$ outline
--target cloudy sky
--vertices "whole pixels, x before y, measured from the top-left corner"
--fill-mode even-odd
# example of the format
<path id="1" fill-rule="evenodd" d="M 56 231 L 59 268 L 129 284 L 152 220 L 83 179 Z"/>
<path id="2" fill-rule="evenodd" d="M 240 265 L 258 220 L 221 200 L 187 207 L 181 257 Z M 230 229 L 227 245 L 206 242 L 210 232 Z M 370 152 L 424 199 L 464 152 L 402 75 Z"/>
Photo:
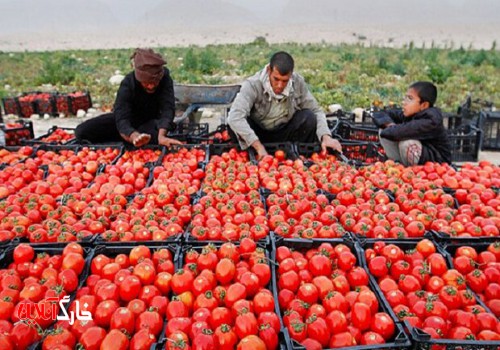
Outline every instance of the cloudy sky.
<path id="1" fill-rule="evenodd" d="M 498 39 L 500 30 L 500 0 L 275 0 L 70 0 L 0 0 L 0 50 L 20 50 L 44 44 L 37 49 L 56 49 L 62 46 L 89 48 L 134 46 L 142 41 L 148 41 L 157 45 L 181 45 L 228 42 L 245 42 L 258 35 L 266 36 L 271 41 L 321 41 L 342 42 L 350 35 L 362 35 L 371 40 L 383 40 L 391 36 L 408 40 L 425 36 L 429 42 L 433 40 L 453 40 L 463 42 L 484 42 L 485 47 Z"/>

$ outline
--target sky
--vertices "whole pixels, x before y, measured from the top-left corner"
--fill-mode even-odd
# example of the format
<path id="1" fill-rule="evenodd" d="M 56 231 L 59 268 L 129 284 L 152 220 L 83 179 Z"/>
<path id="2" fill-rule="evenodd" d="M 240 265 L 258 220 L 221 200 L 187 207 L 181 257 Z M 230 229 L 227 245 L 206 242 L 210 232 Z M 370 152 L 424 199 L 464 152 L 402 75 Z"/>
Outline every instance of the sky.
<path id="1" fill-rule="evenodd" d="M 187 45 L 191 44 L 239 41 L 261 34 L 268 35 L 271 40 L 307 40 L 308 34 L 311 40 L 343 41 L 347 35 L 363 30 L 367 36 L 380 39 L 387 36 L 418 38 L 419 33 L 438 39 L 472 41 L 483 40 L 490 43 L 498 38 L 500 30 L 500 0 L 277 0 L 75 0 L 0 0 L 0 50 L 19 49 L 41 46 L 48 49 L 67 46 L 73 47 L 81 44 L 82 48 L 126 45 L 132 40 L 134 45 L 142 40 L 151 40 L 158 45 L 175 43 Z M 301 33 L 309 29 L 311 33 Z"/>

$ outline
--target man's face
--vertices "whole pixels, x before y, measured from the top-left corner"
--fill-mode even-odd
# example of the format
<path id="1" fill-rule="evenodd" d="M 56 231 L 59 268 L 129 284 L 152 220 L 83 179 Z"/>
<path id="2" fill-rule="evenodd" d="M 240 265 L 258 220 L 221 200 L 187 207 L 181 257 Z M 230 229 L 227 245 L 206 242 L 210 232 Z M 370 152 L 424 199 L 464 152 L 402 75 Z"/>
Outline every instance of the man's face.
<path id="1" fill-rule="evenodd" d="M 272 71 L 268 65 L 268 69 L 267 67 L 270 83 L 274 93 L 277 95 L 281 94 L 283 92 L 292 76 L 292 72 L 289 73 L 285 75 L 280 74 L 280 72 L 274 67 L 273 67 Z"/>
<path id="2" fill-rule="evenodd" d="M 150 94 L 155 92 L 159 84 L 158 82 L 140 82 L 141 85 L 147 93 L 151 93 Z"/>

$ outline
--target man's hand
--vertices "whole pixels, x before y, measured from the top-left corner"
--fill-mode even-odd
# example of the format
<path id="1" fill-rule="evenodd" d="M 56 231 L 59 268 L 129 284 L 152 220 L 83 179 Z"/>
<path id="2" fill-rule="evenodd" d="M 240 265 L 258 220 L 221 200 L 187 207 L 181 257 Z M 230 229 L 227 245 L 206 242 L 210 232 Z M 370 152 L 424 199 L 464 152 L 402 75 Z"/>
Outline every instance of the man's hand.
<path id="1" fill-rule="evenodd" d="M 259 160 L 261 159 L 268 154 L 265 148 L 262 143 L 258 140 L 251 144 L 251 146 L 255 149 L 255 150 L 257 153 L 257 160 Z"/>
<path id="2" fill-rule="evenodd" d="M 132 144 L 136 147 L 140 147 L 146 144 L 148 144 L 151 139 L 151 135 L 145 133 L 133 132 L 130 136 L 130 140 Z"/>
<path id="3" fill-rule="evenodd" d="M 182 142 L 176 139 L 170 138 L 167 137 L 163 135 L 159 135 L 158 139 L 158 143 L 167 147 L 168 148 L 173 145 L 182 145 Z"/>
<path id="4" fill-rule="evenodd" d="M 328 147 L 329 148 L 330 148 L 342 153 L 342 148 L 340 142 L 336 139 L 333 138 L 329 135 L 323 135 L 322 140 L 321 146 L 324 153 L 326 153 Z"/>

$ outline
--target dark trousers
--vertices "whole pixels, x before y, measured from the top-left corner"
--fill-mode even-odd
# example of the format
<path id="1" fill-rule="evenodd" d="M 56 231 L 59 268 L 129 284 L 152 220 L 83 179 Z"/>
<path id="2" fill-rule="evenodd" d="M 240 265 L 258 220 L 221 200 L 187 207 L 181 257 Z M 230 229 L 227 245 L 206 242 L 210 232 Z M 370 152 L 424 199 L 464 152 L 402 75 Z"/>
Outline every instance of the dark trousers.
<path id="1" fill-rule="evenodd" d="M 123 140 L 116 126 L 115 118 L 113 113 L 108 113 L 88 120 L 78 125 L 75 131 L 75 136 L 80 142 L 85 141 L 92 143 L 99 143 L 118 142 Z M 146 133 L 151 135 L 151 139 L 150 144 L 158 144 L 158 131 L 157 120 L 152 119 L 137 127 L 136 130 L 141 133 Z"/>
<path id="2" fill-rule="evenodd" d="M 254 131 L 262 143 L 287 142 L 295 142 L 314 143 L 318 141 L 316 133 L 317 127 L 317 122 L 316 115 L 311 110 L 305 109 L 297 111 L 289 122 L 272 130 L 267 130 L 263 128 L 250 118 L 247 119 L 250 126 Z M 233 138 L 233 141 L 237 142 L 235 133 L 231 131 L 230 133 Z"/>

